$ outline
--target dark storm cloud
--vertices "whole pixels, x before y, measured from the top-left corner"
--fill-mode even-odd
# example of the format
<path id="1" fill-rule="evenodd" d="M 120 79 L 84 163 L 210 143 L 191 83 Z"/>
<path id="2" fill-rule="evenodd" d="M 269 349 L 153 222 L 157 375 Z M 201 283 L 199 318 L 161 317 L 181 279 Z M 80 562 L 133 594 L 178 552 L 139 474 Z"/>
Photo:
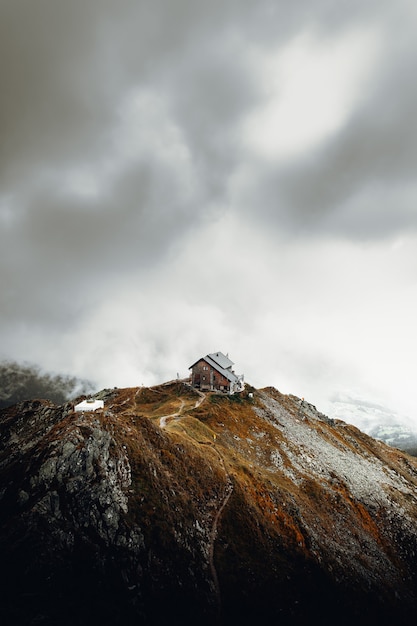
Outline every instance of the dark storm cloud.
<path id="1" fill-rule="evenodd" d="M 2 181 L 7 183 L 7 173 L 17 183 L 18 177 L 30 173 L 30 169 L 51 159 L 69 164 L 73 159 L 88 158 L 107 148 L 107 131 L 112 125 L 117 104 L 126 89 L 138 84 L 153 85 L 170 91 L 179 108 L 178 115 L 195 139 L 203 135 L 207 123 L 204 112 L 220 127 L 229 122 L 237 107 L 242 109 L 250 103 L 251 89 L 243 80 L 245 68 L 240 49 L 228 43 L 233 36 L 247 43 L 258 42 L 276 44 L 306 23 L 315 23 L 322 29 L 334 27 L 343 20 L 344 8 L 349 7 L 349 20 L 354 18 L 358 3 L 339 3 L 337 12 L 331 2 L 321 1 L 291 5 L 267 1 L 258 3 L 229 1 L 206 3 L 187 0 L 143 2 L 100 0 L 75 0 L 69 3 L 46 0 L 2 0 L 0 28 L 0 69 L 2 96 L 0 105 L 1 161 Z M 192 115 L 187 124 L 187 113 Z"/>
<path id="2" fill-rule="evenodd" d="M 19 184 L 19 178 L 32 174 L 34 169 L 52 159 L 66 162 L 99 148 L 103 126 L 109 122 L 114 96 L 112 92 L 111 76 L 106 76 L 98 59 L 103 52 L 103 43 L 100 39 L 100 12 L 94 11 L 94 5 L 77 1 L 70 3 L 41 1 L 35 2 L 21 0 L 17 2 L 5 1 L 1 2 L 0 39 L 0 70 L 2 95 L 0 105 L 0 130 L 2 139 L 0 151 L 1 179 L 3 185 Z"/>
<path id="3" fill-rule="evenodd" d="M 214 4 L 186 2 L 135 2 L 124 0 L 116 3 L 109 0 L 76 0 L 70 3 L 40 0 L 35 3 L 30 0 L 3 0 L 1 4 L 0 39 L 0 71 L 2 96 L 0 104 L 1 162 L 2 182 L 7 184 L 8 174 L 16 185 L 19 176 L 29 174 L 32 168 L 50 160 L 61 161 L 68 166 L 71 160 L 90 157 L 107 148 L 107 132 L 114 122 L 116 108 L 125 91 L 133 86 L 153 84 L 165 74 L 165 79 L 173 81 L 169 88 L 176 89 L 175 76 L 189 62 L 195 65 L 199 55 L 199 47 L 209 36 L 213 45 L 221 40 L 225 27 L 222 22 L 228 18 L 228 3 L 224 4 L 222 12 L 216 12 Z M 200 81 L 205 73 L 202 67 Z"/>
<path id="4" fill-rule="evenodd" d="M 139 270 L 145 272 L 165 257 L 173 244 L 191 220 L 193 207 L 176 192 L 175 183 L 158 163 L 135 163 L 129 168 L 125 168 L 107 196 L 98 202 L 92 202 L 50 187 L 32 193 L 29 205 L 16 213 L 0 234 L 4 262 L 0 269 L 1 282 L 9 287 L 2 294 L 2 311 L 3 323 L 8 316 L 15 320 L 20 316 L 34 320 L 56 319 L 68 326 L 68 315 L 77 311 L 90 301 L 96 300 L 96 293 L 103 290 L 111 280 Z"/>
<path id="5" fill-rule="evenodd" d="M 68 314 L 77 311 L 107 276 L 152 266 L 198 216 L 195 205 L 207 201 L 192 190 L 185 193 L 175 180 L 181 176 L 174 163 L 166 163 L 165 154 L 170 145 L 158 146 L 140 137 L 128 158 L 118 155 L 128 137 L 120 138 L 120 108 L 132 89 L 148 89 L 153 77 L 167 61 L 166 56 L 182 47 L 181 38 L 186 35 L 181 14 L 177 15 L 160 7 L 128 2 L 84 2 L 62 3 L 42 2 L 3 2 L 0 38 L 0 69 L 2 84 L 0 108 L 0 130 L 2 138 L 0 153 L 1 207 L 3 226 L 1 232 L 2 254 L 1 281 L 7 288 L 2 291 L 2 318 L 60 319 L 68 325 Z M 102 158 L 115 161 L 114 167 L 96 174 L 99 193 L 86 198 L 68 189 L 68 173 L 74 168 L 85 170 L 98 167 Z M 146 106 L 137 115 L 145 118 L 141 134 L 148 135 L 147 123 L 156 125 L 154 133 L 160 132 L 161 119 L 147 118 Z M 141 123 L 141 119 L 132 119 L 132 129 Z M 176 71 L 173 57 L 168 60 Z M 30 305 L 25 305 L 30 293 Z"/>
<path id="6" fill-rule="evenodd" d="M 414 20 L 408 25 L 401 21 L 401 32 L 395 29 L 400 27 L 399 22 L 385 24 L 384 52 L 369 81 L 364 84 L 357 109 L 353 112 L 344 128 L 325 141 L 319 148 L 290 163 L 263 165 L 254 177 L 254 186 L 249 186 L 248 207 L 258 206 L 257 219 L 263 214 L 270 224 L 276 224 L 279 228 L 315 236 L 341 236 L 355 240 L 382 239 L 417 230 L 415 167 L 417 156 L 417 126 L 415 122 L 415 113 L 417 106 L 417 89 L 412 78 L 417 59 L 417 49 L 415 45 Z"/>
<path id="7" fill-rule="evenodd" d="M 224 5 L 221 13 L 203 3 L 179 2 L 76 1 L 69 3 L 42 0 L 38 1 L 1 2 L 0 39 L 0 70 L 2 93 L 0 104 L 0 204 L 2 264 L 1 269 L 3 319 L 55 320 L 66 325 L 108 278 L 128 272 L 151 270 L 197 221 L 206 218 L 225 192 L 227 175 L 236 157 L 233 145 L 233 118 L 244 107 L 252 86 L 246 84 L 243 70 L 227 40 L 231 5 Z M 93 186 L 91 194 L 82 190 L 84 184 Z M 184 154 L 182 160 L 176 156 L 181 149 Z M 135 98 L 140 102 L 135 112 Z M 129 148 L 132 135 L 137 135 Z M 30 306 L 25 305 L 30 293 Z"/>
<path id="8" fill-rule="evenodd" d="M 259 231 L 303 231 L 308 236 L 341 235 L 356 238 L 366 231 L 376 237 L 373 222 L 377 219 L 381 235 L 414 225 L 413 193 L 393 195 L 394 209 L 383 189 L 384 184 L 410 183 L 415 159 L 415 89 L 412 81 L 415 50 L 409 32 L 399 48 L 387 37 L 387 51 L 369 96 L 346 125 L 327 144 L 289 164 L 262 164 L 241 145 L 241 122 L 265 96 L 253 59 L 253 50 L 275 51 L 305 29 L 334 37 L 357 24 L 385 21 L 390 3 L 382 2 L 315 0 L 310 2 L 158 0 L 152 2 L 125 0 L 0 0 L 0 181 L 1 311 L 4 326 L 71 328 L 79 324 L 86 309 L 110 298 L 119 280 L 132 277 L 132 289 L 143 290 L 141 279 L 172 258 L 190 234 L 231 207 L 231 179 L 248 163 L 247 191 L 234 208 L 256 221 Z M 228 255 L 233 258 L 233 236 L 231 232 Z M 219 301 L 225 293 L 216 287 Z"/>

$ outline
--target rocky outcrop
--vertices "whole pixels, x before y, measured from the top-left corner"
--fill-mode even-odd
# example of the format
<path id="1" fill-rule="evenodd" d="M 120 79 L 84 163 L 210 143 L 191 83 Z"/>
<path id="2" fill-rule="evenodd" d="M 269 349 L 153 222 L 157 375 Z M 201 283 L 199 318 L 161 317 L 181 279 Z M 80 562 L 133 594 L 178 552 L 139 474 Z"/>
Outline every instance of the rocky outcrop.
<path id="1" fill-rule="evenodd" d="M 36 401 L 26 402 L 13 411 L 4 412 L 1 462 L 2 470 L 1 509 L 2 588 L 7 590 L 3 601 L 9 605 L 7 611 L 18 620 L 28 618 L 18 598 L 27 597 L 31 599 L 30 607 L 41 621 L 49 612 L 57 618 L 67 620 L 60 604 L 64 588 L 68 585 L 74 592 L 67 600 L 78 610 L 78 594 L 100 595 L 111 578 L 116 576 L 127 589 L 138 586 L 138 556 L 143 545 L 143 536 L 138 525 L 126 523 L 128 492 L 131 482 L 131 470 L 126 450 L 94 414 L 73 414 L 71 404 L 60 408 Z M 76 623 L 82 616 L 72 616 L 67 623 Z M 47 595 L 49 607 L 42 606 Z M 103 608 L 109 603 L 103 598 Z M 86 587 L 81 589 L 80 580 Z"/>
<path id="2" fill-rule="evenodd" d="M 152 388 L 104 390 L 99 396 L 105 400 L 104 411 L 75 413 L 71 404 L 57 406 L 45 401 L 26 402 L 0 412 L 0 553 L 1 583 L 0 615 L 7 624 L 202 624 L 244 624 L 268 620 L 293 625 L 319 618 L 323 623 L 370 624 L 389 618 L 397 624 L 407 624 L 417 608 L 417 460 L 370 437 L 343 422 L 326 417 L 312 405 L 271 388 L 233 396 L 209 394 L 204 397 L 180 381 Z"/>

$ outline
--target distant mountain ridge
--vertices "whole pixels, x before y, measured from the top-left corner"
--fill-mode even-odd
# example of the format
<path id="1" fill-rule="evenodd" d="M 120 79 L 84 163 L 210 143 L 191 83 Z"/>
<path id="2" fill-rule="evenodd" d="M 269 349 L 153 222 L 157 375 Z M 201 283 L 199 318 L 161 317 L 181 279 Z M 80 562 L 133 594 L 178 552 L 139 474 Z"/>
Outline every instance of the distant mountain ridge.
<path id="1" fill-rule="evenodd" d="M 329 418 L 306 401 L 271 388 L 255 389 L 247 385 L 241 394 L 201 393 L 180 380 L 153 387 L 103 390 L 94 397 L 104 401 L 104 409 L 74 413 L 74 402 L 57 405 L 45 400 L 27 401 L 0 411 L 0 615 L 7 624 L 114 625 L 223 625 L 269 623 L 300 626 L 318 619 L 323 624 L 364 625 L 390 622 L 406 626 L 417 609 L 417 460 L 338 419 Z"/>
<path id="2" fill-rule="evenodd" d="M 333 399 L 329 413 L 336 418 L 355 425 L 369 435 L 386 443 L 407 452 L 417 457 L 417 425 L 408 417 L 397 413 L 379 404 L 368 402 L 360 398 L 347 394 L 339 394 Z"/>
<path id="3" fill-rule="evenodd" d="M 2 361 L 0 365 L 0 409 L 5 408 L 26 400 L 32 400 L 38 398 L 44 398 L 56 403 L 64 403 L 79 394 L 93 392 L 92 382 L 81 380 L 74 376 L 44 372 L 36 365 L 25 363 L 18 363 L 14 361 Z"/>

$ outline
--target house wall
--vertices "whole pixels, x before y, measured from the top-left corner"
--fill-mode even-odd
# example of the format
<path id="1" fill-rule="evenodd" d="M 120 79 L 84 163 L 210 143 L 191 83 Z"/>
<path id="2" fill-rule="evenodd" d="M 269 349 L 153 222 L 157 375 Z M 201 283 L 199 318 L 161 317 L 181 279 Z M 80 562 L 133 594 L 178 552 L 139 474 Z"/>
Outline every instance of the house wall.
<path id="1" fill-rule="evenodd" d="M 222 375 L 203 359 L 202 359 L 193 366 L 192 370 L 191 381 L 192 385 L 198 387 L 203 390 L 222 390 L 229 391 L 230 383 L 228 379 Z"/>

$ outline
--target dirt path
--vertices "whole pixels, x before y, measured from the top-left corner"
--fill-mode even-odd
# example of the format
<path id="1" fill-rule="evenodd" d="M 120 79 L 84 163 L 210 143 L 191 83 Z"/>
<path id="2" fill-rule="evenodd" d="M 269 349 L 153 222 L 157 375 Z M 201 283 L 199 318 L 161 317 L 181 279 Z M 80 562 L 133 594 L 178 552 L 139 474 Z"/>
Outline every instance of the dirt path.
<path id="1" fill-rule="evenodd" d="M 194 406 L 194 409 L 199 407 L 206 398 L 206 394 L 202 392 L 199 390 L 195 389 L 195 390 L 198 394 L 200 397 L 196 402 Z"/>
<path id="2" fill-rule="evenodd" d="M 216 568 L 214 562 L 214 549 L 218 531 L 218 525 L 223 512 L 233 492 L 233 484 L 230 480 L 227 485 L 224 497 L 220 507 L 217 512 L 213 522 L 209 537 L 209 549 L 208 556 L 210 569 L 217 599 L 219 607 L 221 606 L 221 595 L 219 582 Z"/>
<path id="3" fill-rule="evenodd" d="M 226 484 L 223 497 L 214 517 L 208 535 L 208 561 L 213 583 L 219 611 L 221 610 L 221 595 L 220 586 L 214 560 L 215 543 L 217 538 L 219 524 L 223 513 L 233 492 L 233 482 L 227 469 L 222 455 L 212 443 L 208 442 L 199 442 L 203 445 L 207 445 L 211 446 L 218 456 L 226 477 Z M 160 417 L 159 424 L 161 428 L 165 428 L 169 420 L 174 419 L 179 420 L 183 414 L 185 405 L 185 401 L 181 399 L 181 403 L 179 409 L 174 413 Z M 199 407 L 206 399 L 206 394 L 199 390 L 195 389 L 199 396 L 191 410 Z"/>
<path id="4" fill-rule="evenodd" d="M 174 419 L 178 419 L 182 416 L 185 404 L 185 402 L 182 398 L 181 401 L 180 408 L 174 413 L 160 417 L 159 425 L 162 428 L 166 427 L 168 420 Z M 198 393 L 199 397 L 192 408 L 194 409 L 200 406 L 206 398 L 206 394 L 198 390 L 194 390 Z"/>
<path id="5" fill-rule="evenodd" d="M 224 510 L 233 492 L 233 483 L 229 473 L 228 472 L 223 458 L 220 452 L 213 446 L 213 448 L 219 457 L 222 466 L 226 475 L 226 484 L 224 496 L 214 518 L 209 535 L 208 554 L 209 565 L 215 590 L 219 613 L 221 613 L 221 592 L 217 572 L 214 561 L 214 556 L 215 542 L 217 538 L 219 523 Z"/>
<path id="6" fill-rule="evenodd" d="M 182 416 L 181 415 L 185 405 L 185 401 L 181 399 L 181 402 L 180 407 L 177 412 L 167 415 L 161 417 L 160 420 L 159 424 L 161 428 L 165 428 L 168 419 L 171 419 Z"/>

